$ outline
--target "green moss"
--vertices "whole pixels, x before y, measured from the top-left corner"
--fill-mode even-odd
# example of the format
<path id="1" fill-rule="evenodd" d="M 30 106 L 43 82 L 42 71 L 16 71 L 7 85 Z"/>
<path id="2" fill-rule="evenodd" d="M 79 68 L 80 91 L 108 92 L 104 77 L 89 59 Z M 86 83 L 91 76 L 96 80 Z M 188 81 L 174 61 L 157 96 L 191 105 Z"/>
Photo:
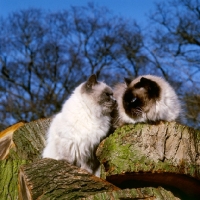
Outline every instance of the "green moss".
<path id="1" fill-rule="evenodd" d="M 166 190 L 161 187 L 157 188 L 149 187 L 145 187 L 147 188 L 130 189 L 126 189 L 117 191 L 110 192 L 98 193 L 96 194 L 82 199 L 89 200 L 108 200 L 113 199 L 117 200 L 122 199 L 148 199 L 146 198 L 155 199 L 166 199 L 175 200 L 176 198 L 172 193 Z"/>
<path id="2" fill-rule="evenodd" d="M 186 129 L 187 127 L 178 124 L 174 122 L 170 123 L 166 122 L 161 124 L 161 126 L 154 126 L 145 124 L 141 124 L 131 125 L 124 126 L 118 129 L 104 141 L 102 153 L 99 156 L 100 160 L 105 166 L 106 174 L 107 176 L 117 174 L 128 172 L 137 172 L 141 171 L 146 172 L 153 172 L 151 173 L 162 171 L 162 172 L 179 173 L 187 174 L 193 177 L 200 177 L 200 167 L 196 165 L 193 165 L 189 163 L 182 163 L 177 166 L 173 165 L 173 161 L 165 159 L 164 162 L 160 160 L 156 161 L 146 156 L 144 152 L 137 144 L 137 139 L 140 138 L 141 131 L 155 131 L 153 132 L 162 131 L 167 131 L 165 125 L 170 125 L 167 127 L 171 133 L 176 135 L 181 132 L 183 135 L 187 133 Z M 195 134 L 196 143 L 199 144 L 199 139 L 200 131 L 197 132 L 193 130 Z"/>
<path id="3" fill-rule="evenodd" d="M 18 171 L 21 165 L 25 164 L 28 162 L 25 160 L 3 160 L 1 161 L 0 162 L 0 187 L 1 185 L 0 192 L 0 199 L 18 199 L 18 186 L 17 188 L 18 182 Z"/>
<path id="4" fill-rule="evenodd" d="M 155 188 L 152 188 L 152 190 L 155 197 L 156 195 L 157 199 L 163 199 L 163 197 L 161 193 L 159 192 L 161 191 Z"/>
<path id="5" fill-rule="evenodd" d="M 155 188 L 147 187 L 146 188 L 142 188 L 140 189 L 142 194 L 145 196 L 148 196 L 146 195 L 151 196 L 153 197 L 154 196 L 153 189 Z"/>

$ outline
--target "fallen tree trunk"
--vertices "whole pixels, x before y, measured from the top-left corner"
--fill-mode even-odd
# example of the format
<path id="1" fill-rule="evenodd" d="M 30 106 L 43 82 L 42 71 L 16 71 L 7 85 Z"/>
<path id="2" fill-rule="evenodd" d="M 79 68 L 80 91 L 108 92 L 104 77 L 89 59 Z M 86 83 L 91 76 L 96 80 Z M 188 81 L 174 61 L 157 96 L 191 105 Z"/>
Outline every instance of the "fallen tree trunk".
<path id="1" fill-rule="evenodd" d="M 49 127 L 51 121 L 51 117 L 46 119 L 42 119 L 30 122 L 25 124 L 14 132 L 13 137 L 13 141 L 15 145 L 14 148 L 10 149 L 9 155 L 8 159 L 21 159 L 26 160 L 33 161 L 36 159 L 41 158 L 41 153 L 44 148 L 45 144 L 45 135 Z"/>
<path id="2" fill-rule="evenodd" d="M 51 117 L 46 119 L 41 119 L 27 123 L 22 122 L 15 124 L 12 126 L 6 129 L 0 133 L 0 160 L 7 159 L 21 159 L 33 161 L 34 159 L 41 158 L 41 152 L 43 149 L 45 145 L 45 135 L 47 131 L 51 121 Z"/>
<path id="3" fill-rule="evenodd" d="M 106 138 L 100 145 L 97 151 L 97 155 L 105 170 L 104 175 L 105 179 L 121 188 L 134 188 L 152 186 L 162 186 L 171 190 L 178 196 L 182 198 L 186 196 L 190 199 L 200 199 L 200 132 L 173 122 L 174 123 L 163 123 L 163 122 L 157 125 L 149 125 L 145 124 L 129 125 L 116 130 L 115 133 Z"/>
<path id="4" fill-rule="evenodd" d="M 59 199 L 77 199 L 94 200 L 111 199 L 115 200 L 120 199 L 139 199 L 137 198 L 146 199 L 166 199 L 177 200 L 171 192 L 166 190 L 161 187 L 155 188 L 150 187 L 135 189 L 129 189 L 121 190 L 117 187 L 104 180 L 94 176 L 88 173 L 88 172 L 77 167 L 69 164 L 65 161 L 58 161 L 51 159 L 41 159 L 30 164 L 22 166 L 20 170 L 19 177 L 19 196 L 21 200 L 32 200 Z"/>
<path id="5" fill-rule="evenodd" d="M 10 149 L 14 147 L 14 143 L 12 137 L 13 139 L 13 133 L 20 127 L 24 125 L 24 122 L 20 122 L 18 123 L 13 125 L 4 130 L 5 131 L 0 132 L 0 160 L 2 160 L 6 158 L 8 156 Z"/>
<path id="6" fill-rule="evenodd" d="M 0 192 L 0 199 L 11 199 L 15 200 L 19 198 L 18 195 L 18 172 L 21 165 L 28 163 L 30 163 L 39 158 L 41 158 L 41 151 L 43 150 L 45 143 L 45 134 L 49 126 L 51 119 L 42 119 L 28 123 L 21 122 L 14 125 L 6 129 L 0 133 Z"/>
<path id="7" fill-rule="evenodd" d="M 119 190 L 119 188 L 99 178 L 88 173 L 88 172 L 77 167 L 69 164 L 65 161 L 59 161 L 51 159 L 41 159 L 37 161 L 27 165 L 22 166 L 19 173 L 19 195 L 21 200 L 52 199 L 75 199 L 84 198 L 88 196 L 93 195 L 100 192 L 113 191 Z"/>

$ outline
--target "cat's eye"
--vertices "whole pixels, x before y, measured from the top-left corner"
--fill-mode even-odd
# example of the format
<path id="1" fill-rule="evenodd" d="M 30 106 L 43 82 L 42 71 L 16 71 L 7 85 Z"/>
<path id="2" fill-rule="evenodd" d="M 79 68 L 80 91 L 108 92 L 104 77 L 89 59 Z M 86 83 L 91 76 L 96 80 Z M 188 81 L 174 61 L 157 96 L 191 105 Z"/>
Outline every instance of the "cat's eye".
<path id="1" fill-rule="evenodd" d="M 113 93 L 106 92 L 105 94 L 109 99 L 109 101 L 112 100 L 116 101 L 113 95 Z"/>
<path id="2" fill-rule="evenodd" d="M 137 99 L 135 96 L 131 101 L 131 103 L 134 103 Z"/>
<path id="3" fill-rule="evenodd" d="M 105 92 L 106 96 L 110 97 L 114 95 L 111 93 L 106 92 L 106 94 Z"/>

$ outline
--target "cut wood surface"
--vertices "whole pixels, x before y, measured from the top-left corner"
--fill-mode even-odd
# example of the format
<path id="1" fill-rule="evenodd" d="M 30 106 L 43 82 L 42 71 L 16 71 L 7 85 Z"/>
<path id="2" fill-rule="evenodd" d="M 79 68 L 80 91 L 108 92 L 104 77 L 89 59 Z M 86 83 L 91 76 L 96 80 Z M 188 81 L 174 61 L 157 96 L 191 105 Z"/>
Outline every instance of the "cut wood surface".
<path id="1" fill-rule="evenodd" d="M 181 197 L 185 195 L 192 199 L 200 198 L 200 132 L 188 127 L 183 126 L 174 122 L 169 123 L 167 122 L 161 122 L 160 124 L 154 125 L 140 124 L 124 126 L 118 129 L 101 143 L 97 151 L 97 155 L 100 161 L 103 165 L 105 169 L 104 176 L 109 182 L 113 183 L 122 188 L 131 187 L 137 188 L 143 186 L 164 186 L 171 189 Z"/>
<path id="2" fill-rule="evenodd" d="M 114 191 L 119 190 L 119 188 L 109 183 L 104 180 L 90 174 L 88 172 L 77 167 L 69 164 L 65 161 L 59 161 L 51 159 L 41 159 L 30 164 L 22 166 L 20 170 L 19 177 L 19 194 L 21 200 L 52 199 L 77 199 L 89 196 L 96 193 L 108 191 Z"/>
<path id="3" fill-rule="evenodd" d="M 0 167 L 0 200 L 15 200 L 19 199 L 18 194 L 18 175 L 19 167 L 23 164 L 30 163 L 35 160 L 41 157 L 41 153 L 44 147 L 45 143 L 45 133 L 49 126 L 51 119 L 40 119 L 29 123 L 25 123 L 21 122 L 10 127 L 6 129 L 0 133 L 0 150 L 1 154 Z"/>
<path id="4" fill-rule="evenodd" d="M 17 123 L 11 126 L 4 130 L 5 131 L 0 132 L 0 160 L 1 160 L 5 159 L 8 155 L 11 148 L 14 147 L 14 144 L 12 139 L 13 135 L 13 134 L 17 129 L 25 124 L 24 122 L 20 122 L 18 123 Z"/>
<path id="5" fill-rule="evenodd" d="M 45 144 L 45 135 L 49 127 L 51 121 L 51 117 L 46 119 L 41 119 L 34 121 L 25 124 L 14 132 L 13 137 L 13 141 L 15 145 L 15 147 L 10 150 L 9 158 L 12 159 L 22 159 L 32 161 L 36 159 L 41 158 L 41 154 L 44 148 Z"/>

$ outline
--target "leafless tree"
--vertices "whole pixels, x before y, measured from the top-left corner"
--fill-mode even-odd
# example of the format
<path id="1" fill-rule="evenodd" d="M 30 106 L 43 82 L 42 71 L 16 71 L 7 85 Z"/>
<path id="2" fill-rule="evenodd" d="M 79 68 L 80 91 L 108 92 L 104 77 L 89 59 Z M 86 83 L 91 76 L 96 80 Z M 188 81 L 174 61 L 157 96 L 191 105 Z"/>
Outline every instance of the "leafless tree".
<path id="1" fill-rule="evenodd" d="M 185 104 L 186 110 L 187 108 L 186 116 L 188 123 L 189 124 L 193 127 L 195 128 L 199 128 L 200 126 L 200 96 L 199 92 L 198 94 L 193 94 L 191 91 L 190 93 L 186 93 L 185 97 L 184 95 Z"/>
<path id="2" fill-rule="evenodd" d="M 66 11 L 52 13 L 46 12 L 36 9 L 23 10 L 12 14 L 6 19 L 1 19 L 0 46 L 0 116 L 1 121 L 0 130 L 11 124 L 21 120 L 31 121 L 38 118 L 47 117 L 52 115 L 60 110 L 63 103 L 72 91 L 80 82 L 85 81 L 90 74 L 95 73 L 99 76 L 99 78 L 106 81 L 110 84 L 119 80 L 124 76 L 128 75 L 137 76 L 144 68 L 147 59 L 143 51 L 143 37 L 140 29 L 136 22 L 131 21 L 127 21 L 119 17 L 113 16 L 106 8 L 99 8 L 91 4 L 86 7 L 73 7 Z"/>
<path id="3" fill-rule="evenodd" d="M 122 81 L 124 76 L 130 76 L 134 77 L 145 73 L 158 74 L 164 77 L 174 85 L 183 102 L 187 124 L 200 129 L 200 121 L 199 117 L 200 109 L 199 105 L 200 73 L 200 58 L 199 60 L 200 42 L 200 4 L 199 0 L 177 0 L 173 1 L 169 1 L 156 4 L 155 11 L 151 14 L 149 26 L 144 30 L 133 20 L 128 20 L 121 17 L 115 16 L 107 9 L 102 7 L 100 8 L 90 4 L 85 7 L 72 7 L 71 9 L 60 12 L 51 13 L 36 9 L 23 10 L 12 14 L 5 19 L 0 19 L 0 117 L 1 121 L 0 125 L 0 129 L 21 120 L 29 121 L 39 118 L 51 116 L 60 110 L 63 103 L 67 98 L 75 87 L 81 82 L 85 81 L 90 74 L 96 73 L 100 79 L 105 81 L 112 86 L 116 81 Z"/>
<path id="4" fill-rule="evenodd" d="M 152 63 L 154 63 L 156 67 L 160 69 L 164 76 L 173 82 L 177 92 L 181 95 L 183 102 L 187 124 L 200 128 L 200 120 L 199 116 L 200 111 L 199 100 L 200 83 L 199 79 L 200 75 L 200 1 L 198 0 L 170 0 L 168 1 L 160 2 L 156 4 L 155 10 L 151 13 L 150 18 L 151 29 L 153 30 L 151 33 L 150 43 L 147 47 L 149 51 L 149 57 Z"/>

